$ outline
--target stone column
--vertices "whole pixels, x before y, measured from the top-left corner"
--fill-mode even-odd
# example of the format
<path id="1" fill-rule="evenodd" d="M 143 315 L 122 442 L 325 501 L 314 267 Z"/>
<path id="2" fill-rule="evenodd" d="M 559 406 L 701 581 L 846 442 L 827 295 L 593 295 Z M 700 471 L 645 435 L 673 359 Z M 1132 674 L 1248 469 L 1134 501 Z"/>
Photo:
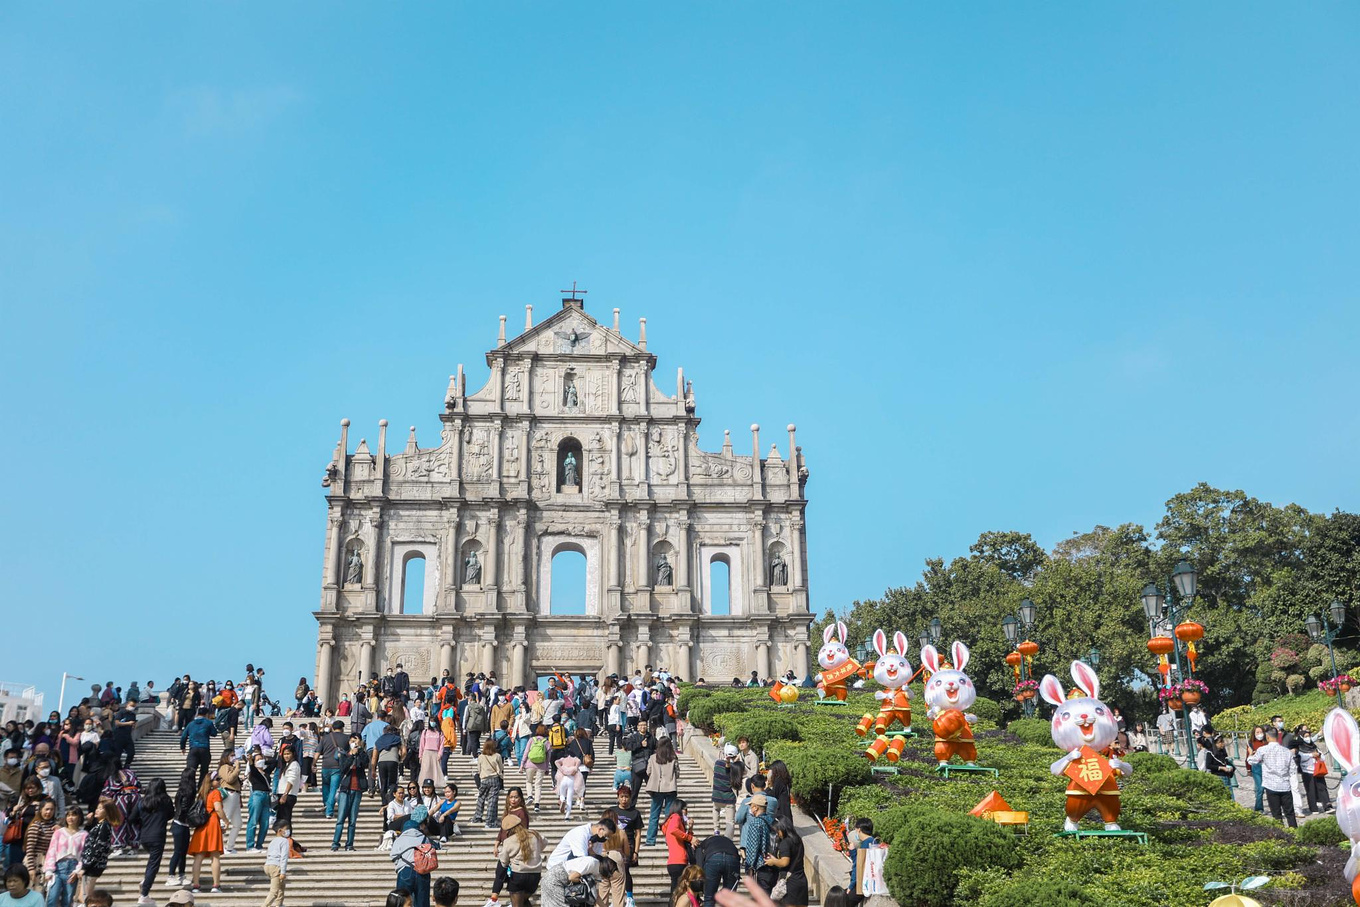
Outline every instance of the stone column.
<path id="1" fill-rule="evenodd" d="M 754 422 L 751 426 L 753 448 L 752 455 L 752 492 L 753 498 L 758 499 L 762 497 L 762 485 L 763 481 L 759 442 L 759 425 Z"/>
<path id="2" fill-rule="evenodd" d="M 621 661 L 622 653 L 622 644 L 618 641 L 610 641 L 608 645 L 606 663 L 606 672 L 612 674 L 622 674 L 622 669 Z"/>
<path id="3" fill-rule="evenodd" d="M 790 531 L 790 550 L 788 554 L 791 588 L 796 589 L 804 587 L 806 583 L 803 573 L 802 520 L 795 514 L 789 521 Z"/>
<path id="4" fill-rule="evenodd" d="M 332 687 L 333 661 L 333 643 L 328 640 L 320 642 L 317 672 L 315 680 L 323 706 L 329 705 L 334 706 L 338 698 Z"/>
<path id="5" fill-rule="evenodd" d="M 448 670 L 451 677 L 454 673 L 454 647 L 451 640 L 445 640 L 440 642 L 439 669 L 442 675 L 443 670 Z"/>
<path id="6" fill-rule="evenodd" d="M 769 643 L 765 642 L 761 642 L 756 645 L 756 664 L 755 669 L 758 673 L 760 679 L 763 680 L 771 675 L 769 648 Z"/>
<path id="7" fill-rule="evenodd" d="M 329 555 L 326 566 L 326 586 L 339 586 L 343 567 L 344 549 L 343 524 L 343 513 L 337 508 L 329 515 L 328 528 Z"/>
<path id="8" fill-rule="evenodd" d="M 620 521 L 615 515 L 611 514 L 607 523 L 607 531 L 605 541 L 605 555 L 607 566 L 608 587 L 615 590 L 621 585 L 620 574 Z"/>
<path id="9" fill-rule="evenodd" d="M 651 560 L 651 521 L 649 512 L 642 511 L 637 526 L 637 580 L 635 584 L 638 588 L 652 588 L 653 582 Z"/>
<path id="10" fill-rule="evenodd" d="M 484 638 L 481 643 L 482 653 L 482 662 L 481 671 L 488 674 L 495 671 L 495 641 Z"/>
<path id="11" fill-rule="evenodd" d="M 500 584 L 499 571 L 500 562 L 499 549 L 500 527 L 500 516 L 498 511 L 493 510 L 488 517 L 488 534 L 485 563 L 483 565 L 483 572 L 484 576 L 483 587 L 488 590 L 488 599 L 491 604 L 490 610 L 499 610 L 496 604 L 496 593 Z"/>
<path id="12" fill-rule="evenodd" d="M 638 641 L 635 647 L 635 661 L 632 667 L 640 671 L 647 664 L 651 662 L 651 645 L 649 640 L 644 639 Z"/>
<path id="13" fill-rule="evenodd" d="M 360 682 L 366 682 L 372 679 L 372 661 L 373 645 L 371 641 L 361 641 L 358 669 L 360 673 Z"/>
<path id="14" fill-rule="evenodd" d="M 690 560 L 691 556 L 690 533 L 690 522 L 687 517 L 677 520 L 677 533 L 678 537 L 676 559 L 676 580 L 678 599 L 687 613 L 692 610 L 690 591 Z"/>
<path id="15" fill-rule="evenodd" d="M 501 685 L 510 689 L 519 684 L 526 684 L 525 677 L 525 669 L 527 642 L 521 639 L 517 639 L 512 643 L 510 676 Z"/>
<path id="16" fill-rule="evenodd" d="M 678 645 L 679 658 L 679 662 L 672 670 L 686 680 L 692 682 L 695 678 L 692 672 L 691 666 L 692 660 L 692 645 L 688 642 L 683 642 Z"/>
<path id="17" fill-rule="evenodd" d="M 799 640 L 794 643 L 793 650 L 793 663 L 792 668 L 800 681 L 809 673 L 809 646 L 807 641 L 803 640 Z"/>

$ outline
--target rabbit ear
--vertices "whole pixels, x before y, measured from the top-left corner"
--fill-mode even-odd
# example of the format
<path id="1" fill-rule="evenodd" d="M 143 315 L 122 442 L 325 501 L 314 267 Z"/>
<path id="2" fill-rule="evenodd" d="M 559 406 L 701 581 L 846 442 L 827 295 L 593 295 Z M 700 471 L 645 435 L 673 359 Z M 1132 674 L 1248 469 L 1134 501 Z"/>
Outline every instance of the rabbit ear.
<path id="1" fill-rule="evenodd" d="M 837 626 L 839 634 L 839 639 L 841 643 L 845 643 L 848 635 L 848 629 L 845 623 L 838 621 Z"/>
<path id="2" fill-rule="evenodd" d="M 939 659 L 939 654 L 933 645 L 928 644 L 921 649 L 921 662 L 931 673 L 935 673 L 940 670 Z"/>
<path id="3" fill-rule="evenodd" d="M 896 649 L 899 655 L 906 656 L 908 651 L 908 641 L 904 633 L 900 631 L 896 631 L 894 635 L 894 641 Z"/>
<path id="4" fill-rule="evenodd" d="M 1346 772 L 1350 772 L 1360 764 L 1360 730 L 1355 719 L 1345 710 L 1336 708 L 1329 713 L 1324 722 L 1324 735 L 1329 751 Z"/>
<path id="5" fill-rule="evenodd" d="M 872 640 L 874 648 L 878 655 L 883 656 L 887 654 L 887 638 L 885 632 L 881 629 L 877 629 L 874 634 Z"/>
<path id="6" fill-rule="evenodd" d="M 965 644 L 960 641 L 955 641 L 952 646 L 953 666 L 955 670 L 963 672 L 971 654 Z"/>
<path id="7" fill-rule="evenodd" d="M 1071 674 L 1077 686 L 1093 699 L 1099 699 L 1100 683 L 1094 670 L 1088 665 L 1081 661 L 1074 661 L 1071 666 Z"/>
<path id="8" fill-rule="evenodd" d="M 833 636 L 836 631 L 836 627 L 833 625 L 828 625 L 824 630 L 824 643 L 828 644 L 832 642 Z"/>
<path id="9" fill-rule="evenodd" d="M 1063 687 L 1056 677 L 1048 673 L 1040 682 L 1039 688 L 1041 697 L 1047 702 L 1056 707 L 1061 706 L 1065 701 Z"/>

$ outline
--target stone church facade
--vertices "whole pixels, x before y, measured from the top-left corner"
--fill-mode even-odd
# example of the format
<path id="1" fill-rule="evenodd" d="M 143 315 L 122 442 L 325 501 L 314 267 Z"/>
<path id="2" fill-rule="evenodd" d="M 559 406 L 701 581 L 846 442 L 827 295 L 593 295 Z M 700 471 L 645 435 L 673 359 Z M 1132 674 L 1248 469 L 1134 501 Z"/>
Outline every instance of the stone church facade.
<path id="1" fill-rule="evenodd" d="M 655 356 L 647 350 L 645 318 L 636 343 L 621 335 L 615 308 L 612 327 L 597 323 L 576 298 L 536 325 L 527 306 L 524 332 L 507 342 L 503 315 L 497 347 L 486 354 L 489 380 L 469 394 L 461 364 L 444 397 L 439 446 L 421 448 L 413 427 L 402 451 L 389 453 L 386 419 L 379 423 L 376 451 L 363 439 L 350 451 L 346 419 L 325 478 L 328 515 L 320 609 L 316 687 L 326 702 L 398 662 L 420 683 L 441 672 L 494 671 L 505 686 L 532 685 L 537 675 L 553 671 L 618 672 L 652 663 L 688 679 L 727 681 L 757 670 L 763 678 L 791 668 L 801 677 L 810 669 L 804 489 L 808 473 L 791 424 L 785 454 L 774 443 L 762 459 L 758 426 L 752 425 L 752 453 L 737 455 L 727 431 L 720 452 L 701 452 L 693 387 L 678 369 L 673 395 L 654 386 Z M 585 556 L 585 616 L 553 612 L 553 557 L 566 550 Z M 714 614 L 713 564 L 728 567 L 728 614 Z M 405 574 L 416 559 L 424 559 L 424 594 L 411 591 Z"/>

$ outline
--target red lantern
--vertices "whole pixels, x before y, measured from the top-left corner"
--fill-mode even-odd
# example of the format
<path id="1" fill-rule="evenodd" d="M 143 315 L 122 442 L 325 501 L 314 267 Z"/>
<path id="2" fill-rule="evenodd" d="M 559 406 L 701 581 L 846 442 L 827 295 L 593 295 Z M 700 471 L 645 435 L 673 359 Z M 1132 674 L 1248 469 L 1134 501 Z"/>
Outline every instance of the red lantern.
<path id="1" fill-rule="evenodd" d="M 1039 650 L 1038 644 L 1029 640 L 1020 643 L 1017 648 L 1018 651 L 1021 655 L 1032 658 Z"/>
<path id="2" fill-rule="evenodd" d="M 1005 658 L 1006 663 L 1011 666 L 1017 666 L 1021 663 L 1022 657 L 1019 652 L 1010 652 Z"/>
<path id="3" fill-rule="evenodd" d="M 1204 634 L 1204 627 L 1198 623 L 1192 622 L 1185 622 L 1176 626 L 1174 631 L 1177 638 L 1184 642 L 1192 643 L 1203 638 Z"/>
<path id="4" fill-rule="evenodd" d="M 1170 654 L 1174 649 L 1174 642 L 1170 637 L 1160 636 L 1149 639 L 1147 646 L 1150 652 L 1159 656 L 1164 656 Z"/>

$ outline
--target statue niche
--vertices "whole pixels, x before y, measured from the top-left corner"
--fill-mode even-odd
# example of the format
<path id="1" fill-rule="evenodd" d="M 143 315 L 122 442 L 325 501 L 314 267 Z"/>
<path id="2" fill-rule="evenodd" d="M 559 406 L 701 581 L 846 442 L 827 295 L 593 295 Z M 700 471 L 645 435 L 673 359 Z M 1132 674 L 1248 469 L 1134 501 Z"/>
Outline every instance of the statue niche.
<path id="1" fill-rule="evenodd" d="M 557 454 L 556 486 L 558 493 L 579 494 L 583 484 L 584 457 L 581 443 L 574 438 L 568 437 L 559 442 Z"/>

